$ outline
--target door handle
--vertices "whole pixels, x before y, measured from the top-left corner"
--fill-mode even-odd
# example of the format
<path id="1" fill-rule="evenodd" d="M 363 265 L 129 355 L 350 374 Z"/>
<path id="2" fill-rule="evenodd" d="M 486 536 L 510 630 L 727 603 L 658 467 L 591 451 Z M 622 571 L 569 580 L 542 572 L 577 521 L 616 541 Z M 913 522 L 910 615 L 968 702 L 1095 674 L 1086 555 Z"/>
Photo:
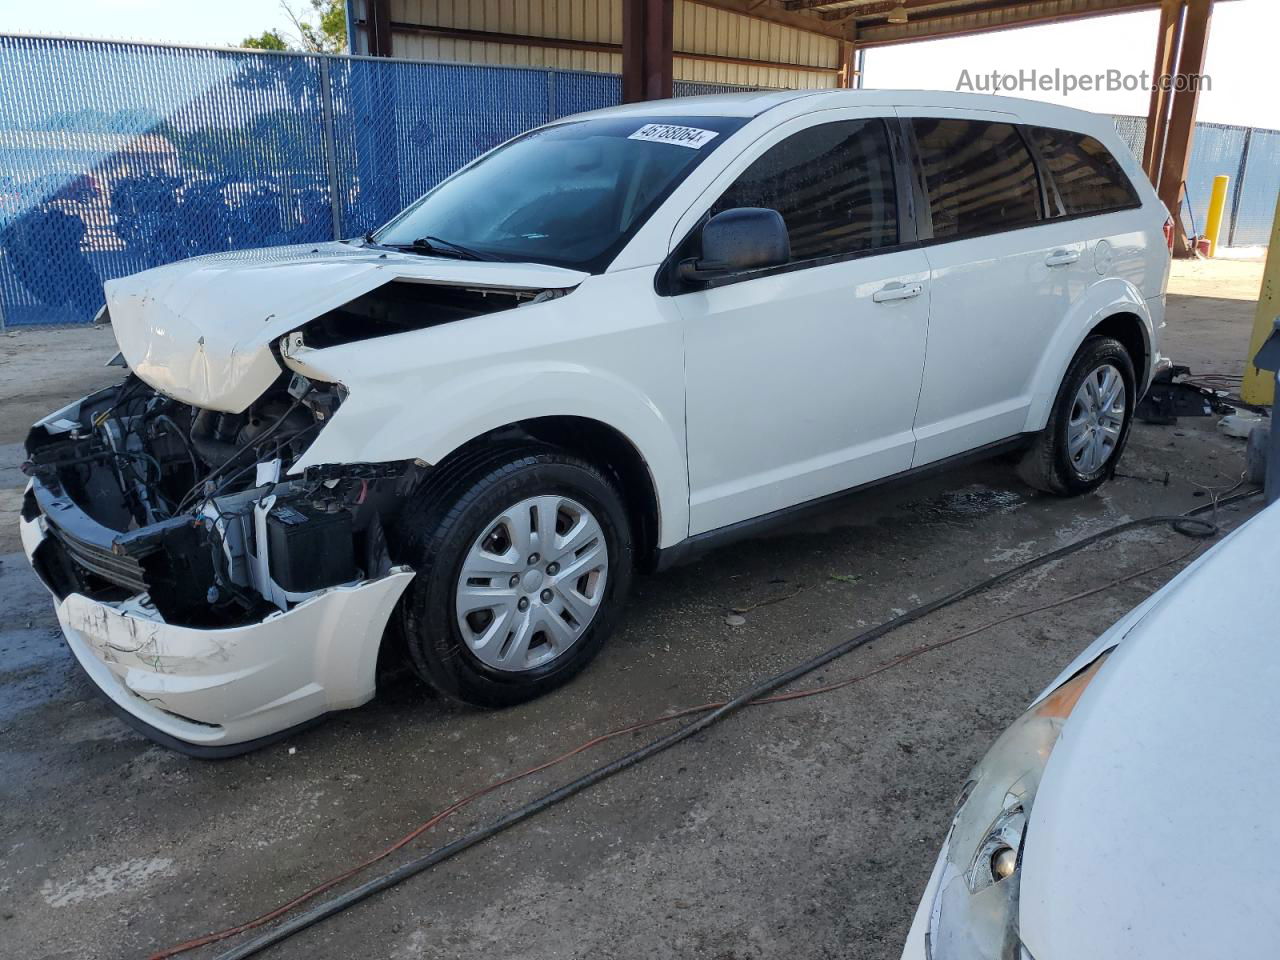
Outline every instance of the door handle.
<path id="1" fill-rule="evenodd" d="M 1047 266 L 1053 267 L 1070 265 L 1080 261 L 1080 251 L 1060 249 L 1054 251 L 1046 257 L 1045 262 Z"/>
<path id="2" fill-rule="evenodd" d="M 891 282 L 873 293 L 872 300 L 877 303 L 900 300 L 910 299 L 921 295 L 924 289 L 923 283 L 903 284 L 899 282 Z"/>

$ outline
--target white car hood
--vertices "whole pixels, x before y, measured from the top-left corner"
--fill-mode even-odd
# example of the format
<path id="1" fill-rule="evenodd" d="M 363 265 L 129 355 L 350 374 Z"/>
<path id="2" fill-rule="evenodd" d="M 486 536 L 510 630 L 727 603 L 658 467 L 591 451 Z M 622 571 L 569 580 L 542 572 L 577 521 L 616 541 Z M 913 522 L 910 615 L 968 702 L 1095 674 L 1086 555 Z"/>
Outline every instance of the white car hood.
<path id="1" fill-rule="evenodd" d="M 193 406 L 229 412 L 243 412 L 282 372 L 270 348 L 273 341 L 311 319 L 393 280 L 516 289 L 570 288 L 581 282 L 587 274 L 551 266 L 437 258 L 336 242 L 216 254 L 185 260 L 105 283 L 107 307 L 119 347 L 133 372 L 157 390 Z"/>
<path id="2" fill-rule="evenodd" d="M 1052 754 L 1033 809 L 1022 866 L 1020 928 L 1023 941 L 1035 960 L 1196 960 L 1211 957 L 1274 957 L 1280 949 L 1280 740 L 1276 702 L 1280 686 L 1280 506 L 1272 506 L 1240 529 L 1182 577 L 1128 634 L 1084 693 Z"/>

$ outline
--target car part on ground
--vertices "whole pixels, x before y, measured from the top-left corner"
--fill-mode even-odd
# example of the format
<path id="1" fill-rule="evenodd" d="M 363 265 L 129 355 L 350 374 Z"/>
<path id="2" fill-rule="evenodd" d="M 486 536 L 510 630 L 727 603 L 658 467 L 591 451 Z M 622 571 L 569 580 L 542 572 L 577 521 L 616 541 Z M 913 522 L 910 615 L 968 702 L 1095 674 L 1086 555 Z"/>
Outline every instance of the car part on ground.
<path id="1" fill-rule="evenodd" d="M 1198 539 L 1212 538 L 1220 531 L 1216 523 L 1199 519 L 1199 515 L 1257 495 L 1255 490 L 1228 497 L 1178 516 L 1155 516 L 1122 523 L 1022 563 L 1006 571 L 909 610 L 891 620 L 857 634 L 809 660 L 757 684 L 729 700 L 688 709 L 596 738 L 563 756 L 529 770 L 535 773 L 608 739 L 693 714 L 704 714 L 685 726 L 553 790 L 453 842 L 429 852 L 285 922 L 269 932 L 219 955 L 217 960 L 244 960 L 310 927 L 467 850 L 581 792 L 692 737 L 747 705 L 768 701 L 768 695 L 871 642 L 939 610 L 1012 581 L 1034 570 L 1129 531 L 1167 524 L 1183 535 Z M 291 900 L 285 905 L 244 924 L 186 942 L 154 954 L 150 960 L 161 960 L 258 928 L 351 877 L 413 839 L 468 801 L 464 799 L 430 820 L 383 853 Z M 819 688 L 815 693 L 843 688 L 851 679 Z M 773 697 L 778 701 L 811 694 L 810 690 Z M 493 789 L 522 776 L 517 775 L 494 784 Z"/>
<path id="2" fill-rule="evenodd" d="M 1135 416 L 1144 422 L 1160 425 L 1172 425 L 1181 417 L 1203 417 L 1233 413 L 1234 409 L 1218 390 L 1193 381 L 1190 368 L 1180 365 L 1173 365 L 1157 374 L 1135 410 Z"/>

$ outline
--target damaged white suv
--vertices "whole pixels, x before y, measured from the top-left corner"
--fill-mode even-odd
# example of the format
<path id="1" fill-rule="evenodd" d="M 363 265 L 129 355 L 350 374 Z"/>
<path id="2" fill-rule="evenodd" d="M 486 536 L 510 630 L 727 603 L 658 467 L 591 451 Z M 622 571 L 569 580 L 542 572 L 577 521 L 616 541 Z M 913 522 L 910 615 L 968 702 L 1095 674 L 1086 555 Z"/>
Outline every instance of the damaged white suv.
<path id="1" fill-rule="evenodd" d="M 30 432 L 22 536 L 33 565 L 53 594 L 68 643 L 95 683 L 153 738 L 199 754 L 242 749 L 373 696 L 379 651 L 401 646 L 420 675 L 444 695 L 482 706 L 514 704 L 561 684 L 592 659 L 616 623 L 634 569 L 654 569 L 818 499 L 969 456 L 1024 447 L 1023 476 L 1059 495 L 1088 491 L 1107 478 L 1124 444 L 1133 407 L 1156 368 L 1168 260 L 1166 212 L 1106 118 L 1041 104 L 954 94 L 809 90 L 635 104 L 559 121 L 509 141 L 445 181 L 383 228 L 359 240 L 200 257 L 106 284 L 106 309 L 129 373 L 123 381 L 46 418 Z"/>

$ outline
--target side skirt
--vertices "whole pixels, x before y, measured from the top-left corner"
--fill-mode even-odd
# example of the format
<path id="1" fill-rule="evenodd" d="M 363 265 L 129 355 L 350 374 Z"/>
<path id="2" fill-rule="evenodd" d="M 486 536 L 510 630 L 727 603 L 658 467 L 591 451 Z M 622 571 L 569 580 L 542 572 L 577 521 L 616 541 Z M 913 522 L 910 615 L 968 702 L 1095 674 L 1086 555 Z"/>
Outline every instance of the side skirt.
<path id="1" fill-rule="evenodd" d="M 698 534 L 659 551 L 654 569 L 659 572 L 693 560 L 711 550 L 776 529 L 802 516 L 817 512 L 840 501 L 877 488 L 909 482 L 962 465 L 985 460 L 1025 448 L 1038 434 L 1024 433 L 854 487 L 769 513 Z"/>

